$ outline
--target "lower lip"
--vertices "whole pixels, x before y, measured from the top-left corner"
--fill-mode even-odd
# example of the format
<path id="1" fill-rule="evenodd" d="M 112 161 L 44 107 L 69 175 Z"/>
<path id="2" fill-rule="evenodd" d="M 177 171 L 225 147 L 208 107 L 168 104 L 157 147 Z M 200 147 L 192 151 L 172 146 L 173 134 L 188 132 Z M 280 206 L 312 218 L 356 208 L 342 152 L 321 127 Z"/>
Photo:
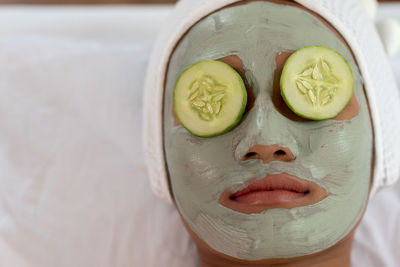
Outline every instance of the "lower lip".
<path id="1" fill-rule="evenodd" d="M 296 199 L 304 197 L 307 194 L 292 191 L 284 190 L 273 190 L 269 191 L 259 191 L 251 192 L 231 199 L 239 203 L 249 205 L 269 205 L 282 203 L 289 202 Z"/>

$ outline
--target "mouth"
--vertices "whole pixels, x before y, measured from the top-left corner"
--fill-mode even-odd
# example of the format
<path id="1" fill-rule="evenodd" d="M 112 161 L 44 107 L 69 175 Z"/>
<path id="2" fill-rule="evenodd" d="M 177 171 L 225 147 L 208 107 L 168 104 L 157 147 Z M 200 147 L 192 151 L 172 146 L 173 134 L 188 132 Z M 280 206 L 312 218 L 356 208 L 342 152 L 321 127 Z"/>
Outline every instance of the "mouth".
<path id="1" fill-rule="evenodd" d="M 224 206 L 233 210 L 248 214 L 253 213 L 258 213 L 271 208 L 283 208 L 290 209 L 295 207 L 311 205 L 325 198 L 329 193 L 323 188 L 312 182 L 284 173 L 280 174 L 270 174 L 260 180 L 254 181 L 245 188 L 236 192 L 233 192 L 226 190 L 222 193 L 219 201 Z"/>

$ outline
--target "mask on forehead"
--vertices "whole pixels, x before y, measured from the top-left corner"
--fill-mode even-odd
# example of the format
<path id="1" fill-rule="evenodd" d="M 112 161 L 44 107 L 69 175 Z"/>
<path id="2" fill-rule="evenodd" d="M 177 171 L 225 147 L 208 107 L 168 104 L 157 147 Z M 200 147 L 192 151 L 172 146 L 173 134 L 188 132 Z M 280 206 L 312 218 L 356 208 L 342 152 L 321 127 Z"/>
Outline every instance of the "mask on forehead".
<path id="1" fill-rule="evenodd" d="M 313 15 L 297 7 L 264 2 L 252 2 L 246 4 L 223 9 L 206 17 L 193 26 L 176 47 L 170 59 L 166 78 L 164 100 L 164 136 L 165 152 L 172 190 L 175 202 L 182 216 L 192 230 L 211 247 L 217 251 L 240 259 L 253 260 L 302 256 L 323 250 L 331 246 L 347 235 L 360 218 L 367 203 L 371 173 L 371 162 L 373 151 L 373 133 L 362 78 L 350 50 L 329 28 Z M 358 115 L 346 120 L 294 121 L 282 115 L 273 103 L 274 73 L 276 69 L 276 58 L 279 53 L 313 45 L 326 46 L 342 54 L 350 65 L 354 75 L 354 94 L 359 104 Z M 255 99 L 252 108 L 246 112 L 240 123 L 230 132 L 211 138 L 203 138 L 192 135 L 184 127 L 174 125 L 173 108 L 173 88 L 178 77 L 187 67 L 201 60 L 218 59 L 232 55 L 238 56 L 243 63 L 246 81 L 252 87 Z M 326 190 L 327 196 L 315 203 L 290 209 L 276 208 L 248 214 L 232 209 L 220 201 L 226 191 L 234 192 L 244 188 L 252 181 L 262 179 L 267 175 L 282 173 L 298 177 Z M 246 158 L 247 153 L 256 146 L 276 146 L 276 150 L 282 150 L 294 157 L 288 160 L 278 159 L 266 162 L 256 158 Z"/>

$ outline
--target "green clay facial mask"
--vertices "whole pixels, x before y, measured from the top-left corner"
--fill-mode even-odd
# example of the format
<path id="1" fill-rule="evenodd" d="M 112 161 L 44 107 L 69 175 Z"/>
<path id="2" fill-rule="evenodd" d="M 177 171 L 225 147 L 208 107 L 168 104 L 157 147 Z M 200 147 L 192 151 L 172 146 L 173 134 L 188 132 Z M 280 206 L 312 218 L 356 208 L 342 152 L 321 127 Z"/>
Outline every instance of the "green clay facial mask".
<path id="1" fill-rule="evenodd" d="M 360 74 L 350 52 L 331 30 L 310 13 L 296 7 L 264 2 L 252 2 L 247 4 L 225 8 L 206 17 L 195 25 L 181 41 L 171 57 L 166 82 L 164 105 L 164 135 L 166 159 L 173 193 L 178 209 L 191 229 L 214 250 L 236 258 L 247 260 L 257 260 L 269 258 L 286 258 L 306 255 L 327 249 L 348 234 L 360 218 L 367 202 L 370 178 L 373 135 L 366 99 Z M 301 122 L 289 120 L 276 110 L 272 102 L 275 58 L 281 51 L 295 51 L 303 46 L 325 46 L 338 52 L 345 57 L 354 75 L 354 93 L 360 106 L 358 115 L 348 120 L 329 120 Z M 251 110 L 246 113 L 239 124 L 228 133 L 210 138 L 203 138 L 192 135 L 183 126 L 175 126 L 172 114 L 174 85 L 181 72 L 198 61 L 222 58 L 229 55 L 237 55 L 243 62 L 247 82 L 253 86 L 255 101 Z M 250 179 L 262 179 L 268 174 L 287 173 L 315 183 L 325 189 L 330 195 L 315 204 L 288 209 L 279 208 L 269 209 L 259 213 L 247 214 L 235 211 L 220 204 L 218 199 L 227 188 L 234 191 L 245 187 Z M 277 145 L 287 147 L 297 158 L 291 162 L 273 161 L 265 164 L 259 159 L 241 160 L 251 147 L 257 145 Z"/>

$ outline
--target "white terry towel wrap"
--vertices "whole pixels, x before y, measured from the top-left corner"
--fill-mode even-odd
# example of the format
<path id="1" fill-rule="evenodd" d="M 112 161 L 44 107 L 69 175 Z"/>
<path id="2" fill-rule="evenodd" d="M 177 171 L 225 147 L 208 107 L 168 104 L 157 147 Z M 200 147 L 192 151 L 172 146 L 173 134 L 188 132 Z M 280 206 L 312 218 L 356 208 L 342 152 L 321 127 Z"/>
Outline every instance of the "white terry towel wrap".
<path id="1" fill-rule="evenodd" d="M 358 0 L 296 0 L 296 2 L 317 13 L 336 28 L 350 46 L 356 58 L 359 68 L 364 80 L 364 84 L 371 112 L 374 136 L 375 162 L 370 198 L 383 187 L 394 184 L 400 176 L 400 94 L 381 39 L 370 14 L 366 11 Z M 223 7 L 241 0 L 183 0 L 178 3 L 163 28 L 154 46 L 152 55 L 150 59 L 144 91 L 144 103 L 143 142 L 148 174 L 153 192 L 162 199 L 172 203 L 172 197 L 169 189 L 163 144 L 163 102 L 164 84 L 168 63 L 175 46 L 182 36 L 186 32 L 197 22 L 205 16 Z"/>

